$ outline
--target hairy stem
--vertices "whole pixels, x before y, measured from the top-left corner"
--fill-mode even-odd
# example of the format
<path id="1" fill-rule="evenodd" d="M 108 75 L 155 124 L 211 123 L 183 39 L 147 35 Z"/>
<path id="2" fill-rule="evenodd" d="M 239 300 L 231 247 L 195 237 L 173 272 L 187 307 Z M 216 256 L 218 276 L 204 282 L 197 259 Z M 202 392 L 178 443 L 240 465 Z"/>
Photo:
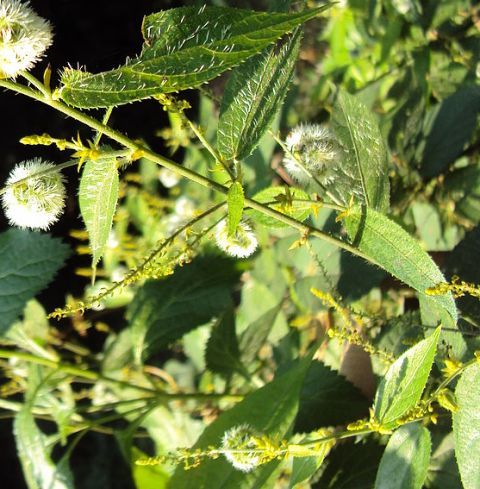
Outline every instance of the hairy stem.
<path id="1" fill-rule="evenodd" d="M 46 104 L 64 114 L 107 136 L 111 139 L 137 153 L 141 153 L 144 157 L 200 185 L 226 195 L 228 194 L 228 187 L 220 184 L 146 148 L 141 146 L 123 134 L 108 126 L 104 125 L 94 118 L 69 106 L 58 100 L 45 96 L 41 93 L 25 86 L 9 80 L 0 80 L 0 86 L 9 89 Z M 301 233 L 317 237 L 367 260 L 371 263 L 381 267 L 379 263 L 353 246 L 314 227 L 307 225 L 250 198 L 245 198 L 245 207 L 250 207 L 297 230 Z"/>

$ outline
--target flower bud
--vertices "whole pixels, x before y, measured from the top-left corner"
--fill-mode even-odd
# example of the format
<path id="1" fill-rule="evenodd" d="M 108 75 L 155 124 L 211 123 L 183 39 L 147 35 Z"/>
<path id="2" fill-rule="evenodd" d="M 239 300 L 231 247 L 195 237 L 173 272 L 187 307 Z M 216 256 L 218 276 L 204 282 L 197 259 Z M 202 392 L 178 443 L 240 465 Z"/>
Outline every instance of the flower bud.
<path id="1" fill-rule="evenodd" d="M 290 132 L 285 142 L 286 145 L 291 154 L 285 155 L 283 162 L 288 174 L 301 185 L 307 185 L 311 179 L 309 173 L 326 184 L 332 179 L 331 170 L 332 164 L 339 159 L 339 153 L 337 144 L 333 135 L 326 126 L 315 124 L 306 124 L 298 126 Z M 301 164 L 297 161 L 300 160 Z"/>
<path id="2" fill-rule="evenodd" d="M 218 247 L 231 256 L 241 258 L 247 257 L 254 253 L 257 247 L 258 242 L 250 226 L 244 222 L 240 222 L 234 234 L 234 235 L 229 236 L 228 229 L 228 224 L 226 218 L 217 225 L 217 228 L 215 238 Z"/>
<path id="3" fill-rule="evenodd" d="M 53 36 L 50 24 L 31 9 L 27 2 L 23 3 L 18 0 L 0 0 L 0 78 L 14 78 L 23 70 L 30 70 L 43 55 L 47 48 L 51 45 Z"/>
<path id="4" fill-rule="evenodd" d="M 43 162 L 39 159 L 19 163 L 11 172 L 6 184 L 6 188 L 1 198 L 3 207 L 10 224 L 23 228 L 41 229 L 46 230 L 52 224 L 57 221 L 64 208 L 65 194 L 64 178 L 59 171 L 55 169 L 55 165 L 48 162 Z"/>
<path id="5" fill-rule="evenodd" d="M 260 455 L 255 451 L 258 447 L 257 439 L 252 429 L 245 424 L 233 427 L 225 432 L 222 441 L 222 450 L 223 454 L 232 465 L 237 469 L 244 472 L 249 472 L 262 463 Z"/>

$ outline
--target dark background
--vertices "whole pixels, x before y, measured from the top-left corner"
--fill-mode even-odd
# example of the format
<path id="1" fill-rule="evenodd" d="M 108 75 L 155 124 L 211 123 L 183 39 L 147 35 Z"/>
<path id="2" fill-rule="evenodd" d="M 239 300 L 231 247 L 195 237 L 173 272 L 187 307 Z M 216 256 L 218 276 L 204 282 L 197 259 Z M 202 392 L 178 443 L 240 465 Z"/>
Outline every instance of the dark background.
<path id="1" fill-rule="evenodd" d="M 43 60 L 37 64 L 33 72 L 38 78 L 42 78 L 45 67 L 50 63 L 53 74 L 52 86 L 56 84 L 59 70 L 66 65 L 83 66 L 93 72 L 107 70 L 122 64 L 127 56 L 133 56 L 140 51 L 142 41 L 140 26 L 144 15 L 162 9 L 178 6 L 183 2 L 144 0 L 127 1 L 111 0 L 33 0 L 29 3 L 37 13 L 51 22 L 54 30 L 54 42 Z M 79 131 L 84 140 L 92 135 L 90 131 L 81 127 L 77 122 L 69 120 L 48 107 L 19 95 L 0 89 L 0 112 L 3 116 L 0 128 L 0 186 L 2 186 L 9 172 L 16 163 L 36 157 L 41 157 L 58 164 L 69 159 L 69 152 L 60 152 L 57 148 L 25 146 L 18 142 L 22 136 L 47 132 L 54 137 L 70 139 Z M 77 488 L 134 488 L 130 476 L 111 437 L 88 434 L 75 450 L 72 462 Z M 139 105 L 129 105 L 116 109 L 111 120 L 112 124 L 134 138 L 142 135 L 156 149 L 161 150 L 161 141 L 154 136 L 155 131 L 166 123 L 166 116 L 157 103 L 147 101 Z M 1 476 L 0 487 L 7 489 L 26 489 L 12 433 L 12 423 L 8 420 L 0 420 L 0 472 Z M 65 293 L 69 290 L 80 292 L 86 281 L 74 275 L 73 270 L 79 264 L 74 256 L 59 274 L 53 286 L 39 298 L 48 310 L 64 302 Z M 82 226 L 76 201 L 78 179 L 75 169 L 71 168 L 65 172 L 68 179 L 69 197 L 65 213 L 57 224 L 51 228 L 51 233 L 69 242 L 68 231 Z M 9 226 L 4 216 L 0 211 L 0 231 L 6 230 Z"/>

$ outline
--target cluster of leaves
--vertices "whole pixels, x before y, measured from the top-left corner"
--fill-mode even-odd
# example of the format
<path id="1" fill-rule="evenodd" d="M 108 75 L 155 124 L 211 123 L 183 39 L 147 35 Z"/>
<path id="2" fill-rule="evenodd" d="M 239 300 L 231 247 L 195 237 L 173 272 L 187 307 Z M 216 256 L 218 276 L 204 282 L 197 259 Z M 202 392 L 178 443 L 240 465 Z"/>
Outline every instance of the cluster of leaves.
<path id="1" fill-rule="evenodd" d="M 122 155 L 96 141 L 96 152 L 81 152 L 79 205 L 87 230 L 76 235 L 89 241 L 93 272 L 101 279 L 54 316 L 71 316 L 72 337 L 62 336 L 33 297 L 48 284 L 69 254 L 65 245 L 48 235 L 10 230 L 0 235 L 1 258 L 0 335 L 9 348 L 0 351 L 6 381 L 1 388 L 0 408 L 15 412 L 15 436 L 28 488 L 115 487 L 159 488 L 350 487 L 402 488 L 479 487 L 480 473 L 477 447 L 480 365 L 477 359 L 480 307 L 476 299 L 426 293 L 455 276 L 478 284 L 479 158 L 477 117 L 480 110 L 478 10 L 471 1 L 351 0 L 345 4 L 287 11 L 291 2 L 276 2 L 269 13 L 218 7 L 182 7 L 147 16 L 142 27 L 145 43 L 141 54 L 121 67 L 98 75 L 66 69 L 52 98 L 68 111 L 115 106 L 155 96 L 168 112 L 172 130 L 160 132 L 173 147 L 185 146 L 178 172 L 195 181 L 170 179 L 153 161 L 146 145 L 120 138 Z M 248 473 L 237 471 L 225 458 L 203 459 L 191 469 L 159 457 L 157 465 L 136 464 L 137 460 L 190 448 L 192 455 L 219 446 L 226 430 L 245 423 L 260 433 L 297 444 L 321 437 L 322 428 L 333 427 L 339 441 L 330 453 L 274 460 Z M 343 155 L 327 188 L 314 182 L 300 190 L 278 164 L 280 151 L 275 138 L 297 122 L 328 122 Z M 261 249 L 246 262 L 223 257 L 209 243 L 213 227 L 225 216 L 232 234 L 244 217 L 254 222 Z M 200 87 L 198 125 L 186 117 L 188 104 L 167 94 Z M 101 350 L 93 353 L 83 338 L 95 330 L 107 335 Z M 216 77 L 231 69 L 220 102 Z M 442 271 L 428 252 L 448 252 Z M 78 456 L 82 446 L 96 447 L 91 458 Z M 48 423 L 48 435 L 40 428 L 39 419 Z M 334 337 L 350 340 L 348 349 Z M 99 457 L 118 463 L 98 464 Z M 120 310 L 122 328 L 114 324 Z M 339 440 L 357 435 L 361 441 Z"/>

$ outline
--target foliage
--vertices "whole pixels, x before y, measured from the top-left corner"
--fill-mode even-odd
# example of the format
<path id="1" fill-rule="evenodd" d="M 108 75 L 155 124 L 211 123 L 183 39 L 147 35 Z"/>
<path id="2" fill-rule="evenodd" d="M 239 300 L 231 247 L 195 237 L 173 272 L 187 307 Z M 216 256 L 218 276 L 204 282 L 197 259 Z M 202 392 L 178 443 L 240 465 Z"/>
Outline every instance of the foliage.
<path id="1" fill-rule="evenodd" d="M 144 43 L 140 53 L 119 67 L 96 74 L 66 67 L 57 81 L 48 68 L 42 81 L 22 69 L 9 77 L 0 54 L 0 86 L 44 104 L 92 131 L 90 140 L 39 133 L 22 138 L 23 144 L 52 146 L 61 164 L 38 163 L 39 172 L 5 182 L 2 203 L 13 224 L 11 202 L 27 212 L 50 198 L 37 181 L 51 174 L 62 184 L 64 169 L 78 179 L 78 198 L 69 198 L 67 210 L 82 214 L 84 229 L 67 222 L 76 252 L 73 265 L 61 273 L 69 293 L 63 298 L 49 285 L 71 253 L 60 237 L 13 228 L 0 234 L 0 409 L 2 418 L 12 416 L 18 455 L 28 489 L 101 487 L 156 488 L 396 488 L 479 487 L 478 442 L 480 290 L 478 268 L 480 216 L 478 117 L 480 111 L 478 5 L 472 0 L 300 2 L 272 1 L 269 12 L 234 8 L 223 1 L 163 10 L 146 16 L 141 27 Z M 118 106 L 146 99 L 168 114 L 169 128 L 146 120 L 144 139 L 131 139 L 109 121 Z M 0 0 L 0 34 L 8 51 L 11 32 L 10 0 Z M 147 141 L 155 132 L 171 150 L 170 158 L 151 149 Z M 92 255 L 90 268 L 80 261 L 83 254 Z M 59 306 L 47 313 L 41 303 Z"/>

